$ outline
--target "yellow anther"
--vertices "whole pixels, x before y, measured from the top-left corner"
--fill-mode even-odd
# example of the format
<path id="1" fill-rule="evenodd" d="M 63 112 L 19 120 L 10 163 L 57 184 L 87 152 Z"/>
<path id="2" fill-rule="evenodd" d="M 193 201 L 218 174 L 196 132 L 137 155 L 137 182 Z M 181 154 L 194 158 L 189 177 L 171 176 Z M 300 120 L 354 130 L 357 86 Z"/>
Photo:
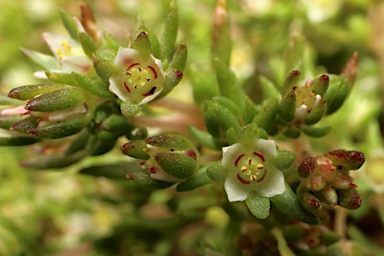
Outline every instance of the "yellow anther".
<path id="1" fill-rule="evenodd" d="M 145 85 L 145 82 L 141 82 L 140 85 L 143 86 Z"/>
<path id="2" fill-rule="evenodd" d="M 247 171 L 247 167 L 246 166 L 242 166 L 241 169 L 242 172 L 246 172 Z"/>
<path id="3" fill-rule="evenodd" d="M 252 181 L 253 181 L 257 180 L 257 176 L 255 175 L 250 175 L 250 176 L 249 180 Z"/>
<path id="4" fill-rule="evenodd" d="M 257 169 L 259 169 L 259 170 L 263 168 L 263 164 L 259 164 L 261 163 L 257 164 Z"/>
<path id="5" fill-rule="evenodd" d="M 315 183 L 311 186 L 315 189 L 318 187 L 318 184 Z"/>
<path id="6" fill-rule="evenodd" d="M 146 75 L 147 73 L 148 75 L 148 71 L 145 69 L 141 72 Z"/>
<path id="7" fill-rule="evenodd" d="M 248 159 L 248 165 L 254 165 L 254 163 L 252 159 Z"/>

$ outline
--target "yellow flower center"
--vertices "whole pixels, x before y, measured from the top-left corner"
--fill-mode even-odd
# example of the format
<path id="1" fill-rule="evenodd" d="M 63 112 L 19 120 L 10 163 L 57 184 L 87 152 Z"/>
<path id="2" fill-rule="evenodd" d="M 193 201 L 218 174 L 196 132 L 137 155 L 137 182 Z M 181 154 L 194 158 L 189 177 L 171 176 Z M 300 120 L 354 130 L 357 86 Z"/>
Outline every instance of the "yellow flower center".
<path id="1" fill-rule="evenodd" d="M 242 183 L 245 184 L 249 184 L 254 181 L 259 182 L 263 180 L 265 176 L 267 171 L 264 167 L 263 161 L 264 162 L 265 161 L 264 157 L 260 154 L 254 151 L 252 155 L 256 157 L 249 157 L 249 158 L 245 160 L 244 158 L 245 154 L 239 155 L 235 161 L 235 165 L 236 167 L 240 167 L 239 172 L 237 175 L 237 179 Z M 239 164 L 241 160 L 242 165 L 239 165 Z"/>

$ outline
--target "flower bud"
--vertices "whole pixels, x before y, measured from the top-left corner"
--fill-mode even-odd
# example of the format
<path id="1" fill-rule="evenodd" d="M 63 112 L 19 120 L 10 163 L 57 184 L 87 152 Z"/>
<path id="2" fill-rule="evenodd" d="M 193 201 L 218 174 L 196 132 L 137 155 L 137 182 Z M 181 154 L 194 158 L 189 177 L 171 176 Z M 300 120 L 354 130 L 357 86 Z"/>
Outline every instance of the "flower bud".
<path id="1" fill-rule="evenodd" d="M 297 194 L 298 199 L 303 208 L 309 212 L 315 214 L 319 211 L 321 210 L 322 206 L 318 198 L 315 197 L 315 196 L 304 190 L 298 189 Z"/>
<path id="2" fill-rule="evenodd" d="M 337 150 L 331 151 L 325 154 L 324 156 L 331 160 L 335 166 L 339 166 L 339 165 L 346 169 L 351 170 L 356 170 L 360 168 L 364 163 L 365 162 L 365 158 L 364 154 L 358 151 L 348 151 L 344 149 L 339 149 Z"/>
<path id="3" fill-rule="evenodd" d="M 316 158 L 310 156 L 305 158 L 299 162 L 296 168 L 300 177 L 303 178 L 308 178 L 312 173 L 315 169 L 317 167 L 317 163 Z"/>
<path id="4" fill-rule="evenodd" d="M 361 196 L 360 196 L 358 192 L 355 188 L 351 188 L 346 190 L 341 190 L 339 191 L 338 204 L 343 207 L 347 209 L 353 210 L 358 208 L 361 206 L 362 202 Z"/>

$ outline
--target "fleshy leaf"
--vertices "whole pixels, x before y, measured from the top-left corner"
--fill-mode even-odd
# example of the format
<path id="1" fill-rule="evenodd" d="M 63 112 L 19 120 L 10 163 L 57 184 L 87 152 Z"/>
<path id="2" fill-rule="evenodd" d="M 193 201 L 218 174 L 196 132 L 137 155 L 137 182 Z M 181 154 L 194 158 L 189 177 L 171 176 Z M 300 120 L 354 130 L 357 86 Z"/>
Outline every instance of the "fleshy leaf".
<path id="1" fill-rule="evenodd" d="M 174 0 L 170 3 L 170 7 L 169 12 L 166 19 L 165 24 L 164 30 L 160 41 L 161 51 L 162 55 L 161 53 L 163 59 L 168 59 L 172 56 L 171 55 L 174 50 L 174 48 L 177 36 L 178 28 L 178 13 L 177 6 Z"/>
<path id="2" fill-rule="evenodd" d="M 271 202 L 281 211 L 285 214 L 293 219 L 301 221 L 310 224 L 319 224 L 320 222 L 318 218 L 311 213 L 308 212 L 302 208 L 299 204 L 296 196 L 288 184 L 285 184 L 286 189 L 285 190 L 282 194 L 274 196 L 275 197 L 270 198 Z"/>
<path id="3" fill-rule="evenodd" d="M 246 204 L 249 209 L 251 212 L 256 218 L 263 219 L 267 218 L 269 216 L 270 206 L 270 202 L 268 198 L 261 196 L 255 192 L 252 192 L 246 200 Z"/>
<path id="4" fill-rule="evenodd" d="M 205 167 L 199 170 L 185 181 L 177 185 L 176 189 L 178 192 L 189 191 L 205 185 L 210 183 L 213 181 L 207 176 L 206 169 L 207 171 L 207 167 Z"/>

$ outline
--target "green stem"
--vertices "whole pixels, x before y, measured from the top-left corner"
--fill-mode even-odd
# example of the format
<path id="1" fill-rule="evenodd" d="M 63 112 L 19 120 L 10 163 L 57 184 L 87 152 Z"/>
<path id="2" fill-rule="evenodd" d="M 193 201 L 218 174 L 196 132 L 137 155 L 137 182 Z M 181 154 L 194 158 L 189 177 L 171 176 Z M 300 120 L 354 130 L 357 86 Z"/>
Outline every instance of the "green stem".
<path id="1" fill-rule="evenodd" d="M 300 206 L 296 195 L 292 190 L 290 186 L 286 183 L 285 184 L 286 188 L 284 192 L 281 194 L 270 198 L 270 200 L 279 210 L 287 215 L 293 219 L 301 221 L 310 224 L 319 224 L 320 220 L 314 215 L 310 213 L 304 209 Z"/>

